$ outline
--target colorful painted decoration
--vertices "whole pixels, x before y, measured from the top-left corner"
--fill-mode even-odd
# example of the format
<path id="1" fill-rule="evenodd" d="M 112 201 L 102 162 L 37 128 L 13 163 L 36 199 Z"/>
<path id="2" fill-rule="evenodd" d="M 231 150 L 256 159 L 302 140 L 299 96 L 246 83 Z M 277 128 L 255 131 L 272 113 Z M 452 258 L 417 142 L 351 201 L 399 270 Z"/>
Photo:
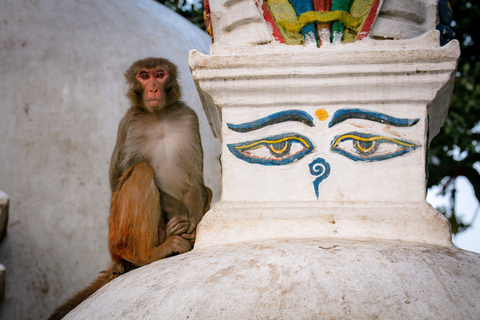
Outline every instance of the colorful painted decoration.
<path id="1" fill-rule="evenodd" d="M 350 9 L 350 14 L 355 18 L 357 18 L 361 20 L 359 27 L 354 29 L 346 29 L 343 35 L 343 42 L 346 43 L 353 42 L 357 40 L 361 40 L 367 36 L 371 30 L 372 26 L 377 14 L 379 7 L 379 0 L 355 0 L 352 5 Z"/>
<path id="2" fill-rule="evenodd" d="M 310 172 L 312 175 L 318 177 L 313 181 L 314 189 L 317 199 L 319 198 L 319 194 L 318 187 L 319 189 L 319 184 L 329 176 L 330 172 L 330 166 L 328 162 L 324 159 L 322 158 L 317 158 L 313 160 L 313 162 L 309 164 Z"/>
<path id="3" fill-rule="evenodd" d="M 261 2 L 267 5 L 267 10 L 262 6 L 262 11 L 265 17 L 265 12 L 269 12 L 274 19 L 270 22 L 266 20 L 268 25 L 274 25 L 276 29 L 278 29 L 282 36 L 285 43 L 291 45 L 298 45 L 302 44 L 304 40 L 302 36 L 298 31 L 296 32 L 290 31 L 283 28 L 278 27 L 277 21 L 288 21 L 289 23 L 293 23 L 297 20 L 297 16 L 295 10 L 291 5 L 288 0 L 269 0 Z M 274 28 L 272 26 L 272 32 L 274 32 Z"/>
<path id="4" fill-rule="evenodd" d="M 228 144 L 227 146 L 231 153 L 238 158 L 247 162 L 252 163 L 270 166 L 274 165 L 275 166 L 288 164 L 300 159 L 314 150 L 314 146 L 309 139 L 301 135 L 294 133 L 286 133 L 284 134 L 276 135 L 261 139 L 258 140 L 232 144 Z"/>
<path id="5" fill-rule="evenodd" d="M 213 44 L 213 41 L 214 43 L 212 24 L 211 21 L 211 15 L 210 11 L 209 0 L 203 0 L 204 6 L 204 10 L 203 15 L 204 13 L 204 21 L 207 32 L 210 36 Z"/>
<path id="6" fill-rule="evenodd" d="M 280 26 L 290 31 L 298 32 L 306 25 L 310 23 L 321 23 L 339 21 L 344 25 L 349 28 L 354 28 L 359 26 L 360 20 L 353 17 L 347 12 L 340 11 L 320 12 L 316 12 L 312 11 L 301 14 L 295 23 L 290 23 L 287 21 L 280 20 Z"/>
<path id="7" fill-rule="evenodd" d="M 337 21 L 332 22 L 331 33 L 331 42 L 335 44 L 341 42 L 343 36 L 344 26 L 341 22 Z M 332 11 L 336 11 L 349 12 L 351 6 L 353 2 L 353 0 L 333 0 L 331 5 L 331 9 Z"/>
<path id="8" fill-rule="evenodd" d="M 323 43 L 329 43 L 330 41 L 330 24 L 328 23 L 321 23 L 321 22 L 317 24 L 317 29 L 319 41 L 320 46 Z M 315 11 L 322 12 L 326 12 L 330 11 L 332 0 L 312 0 Z"/>
<path id="9" fill-rule="evenodd" d="M 346 42 L 353 42 L 367 36 L 370 31 L 378 12 L 380 0 L 255 0 L 255 4 L 269 28 L 274 39 L 278 42 L 290 45 L 298 45 L 312 43 L 322 44 L 329 43 L 331 38 L 333 43 Z M 210 11 L 209 0 L 204 0 L 204 19 L 207 30 L 214 43 L 212 21 Z M 445 25 L 438 26 L 445 29 Z"/>
<path id="10" fill-rule="evenodd" d="M 294 110 L 289 110 L 278 112 L 263 118 L 254 121 L 236 125 L 235 124 L 227 123 L 228 128 L 234 131 L 239 132 L 247 132 L 255 130 L 271 125 L 287 121 L 295 121 L 303 123 L 310 127 L 314 126 L 313 122 L 313 118 L 306 112 L 300 110 L 292 109 Z"/>
<path id="11" fill-rule="evenodd" d="M 257 5 L 263 14 L 263 17 L 266 22 L 271 30 L 272 30 L 272 35 L 274 36 L 275 40 L 281 43 L 285 43 L 284 35 L 282 35 L 282 33 L 276 24 L 270 10 L 268 10 L 267 6 L 265 2 L 266 1 L 259 1 L 258 0 Z M 286 40 L 289 42 L 290 38 Z"/>
<path id="12" fill-rule="evenodd" d="M 288 0 L 293 7 L 297 15 L 300 16 L 304 13 L 309 12 L 313 12 L 313 4 L 311 1 L 299 0 Z M 317 43 L 317 35 L 314 23 L 308 23 L 303 25 L 301 29 L 302 34 L 304 38 L 305 43 Z"/>
<path id="13" fill-rule="evenodd" d="M 318 44 L 330 42 L 330 37 L 335 44 L 342 41 L 342 36 L 344 42 L 352 42 L 356 40 L 361 39 L 368 35 L 378 12 L 380 0 L 262 0 L 257 3 L 267 24 L 271 27 L 272 34 L 277 41 L 289 44 L 299 44 L 317 42 Z M 330 35 L 330 27 L 333 33 Z"/>
<path id="14" fill-rule="evenodd" d="M 378 135 L 355 132 L 352 132 L 335 137 L 331 145 L 331 150 L 347 157 L 355 161 L 366 161 L 371 162 L 376 161 L 380 161 L 400 156 L 418 148 L 418 146 L 410 142 L 398 139 Z"/>

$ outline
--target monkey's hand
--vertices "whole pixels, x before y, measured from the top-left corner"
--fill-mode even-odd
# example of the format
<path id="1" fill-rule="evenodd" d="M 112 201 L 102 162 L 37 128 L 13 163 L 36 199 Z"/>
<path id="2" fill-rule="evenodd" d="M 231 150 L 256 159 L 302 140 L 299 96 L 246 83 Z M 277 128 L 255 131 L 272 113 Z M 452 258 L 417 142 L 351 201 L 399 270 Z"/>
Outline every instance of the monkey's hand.
<path id="1" fill-rule="evenodd" d="M 197 223 L 194 219 L 190 219 L 189 222 L 189 227 L 187 231 L 187 233 L 195 233 L 196 231 Z"/>
<path id="2" fill-rule="evenodd" d="M 185 233 L 181 234 L 181 237 L 190 241 L 193 243 L 195 242 L 196 236 L 196 230 L 193 231 L 195 232 L 189 233 Z"/>
<path id="3" fill-rule="evenodd" d="M 181 234 L 182 237 L 194 243 L 196 238 L 196 231 L 197 223 L 191 219 L 189 221 L 189 226 L 188 230 L 184 233 Z"/>
<path id="4" fill-rule="evenodd" d="M 180 236 L 175 235 L 167 238 L 164 243 L 161 244 L 168 250 L 167 255 L 168 256 L 169 256 L 173 254 L 181 254 L 190 251 L 193 247 L 193 243 L 190 241 Z"/>
<path id="5" fill-rule="evenodd" d="M 187 218 L 179 217 L 174 217 L 167 223 L 166 228 L 166 233 L 167 237 L 169 237 L 175 235 L 180 235 L 187 232 L 189 229 L 189 221 Z"/>

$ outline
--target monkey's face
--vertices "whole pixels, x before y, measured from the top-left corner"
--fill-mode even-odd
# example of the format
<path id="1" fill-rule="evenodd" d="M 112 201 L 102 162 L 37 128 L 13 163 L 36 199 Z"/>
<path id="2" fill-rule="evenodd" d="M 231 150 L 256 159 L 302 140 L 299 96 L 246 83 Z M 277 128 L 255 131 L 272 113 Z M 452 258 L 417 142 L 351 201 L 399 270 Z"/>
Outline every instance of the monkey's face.
<path id="1" fill-rule="evenodd" d="M 140 69 L 136 75 L 136 79 L 141 86 L 142 90 L 142 97 L 145 108 L 149 111 L 157 110 L 165 106 L 167 99 L 165 91 L 165 84 L 169 76 L 168 71 L 164 68 L 160 66 L 152 69 Z"/>

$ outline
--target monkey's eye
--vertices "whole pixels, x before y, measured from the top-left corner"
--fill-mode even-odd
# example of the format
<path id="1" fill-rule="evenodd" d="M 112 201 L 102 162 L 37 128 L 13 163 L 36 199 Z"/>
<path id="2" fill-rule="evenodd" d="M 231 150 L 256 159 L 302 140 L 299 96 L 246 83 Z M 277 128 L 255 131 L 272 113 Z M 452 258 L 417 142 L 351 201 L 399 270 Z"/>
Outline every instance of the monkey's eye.
<path id="1" fill-rule="evenodd" d="M 156 77 L 161 79 L 165 77 L 165 73 L 162 71 L 160 71 L 156 73 Z"/>
<path id="2" fill-rule="evenodd" d="M 143 79 L 143 80 L 147 80 L 149 77 L 148 73 L 146 72 L 141 72 L 139 75 L 139 77 Z"/>
<path id="3" fill-rule="evenodd" d="M 364 134 L 356 132 L 352 132 L 337 137 L 332 141 L 331 150 L 347 157 L 355 161 L 366 161 L 370 162 L 375 161 L 379 161 L 393 158 L 407 153 L 418 148 L 418 145 L 402 140 L 369 134 Z"/>
<path id="4" fill-rule="evenodd" d="M 271 136 L 263 139 L 227 145 L 231 153 L 238 158 L 250 163 L 255 163 L 263 165 L 284 165 L 302 158 L 314 149 L 313 145 L 308 138 L 294 133 L 286 133 L 279 135 Z"/>

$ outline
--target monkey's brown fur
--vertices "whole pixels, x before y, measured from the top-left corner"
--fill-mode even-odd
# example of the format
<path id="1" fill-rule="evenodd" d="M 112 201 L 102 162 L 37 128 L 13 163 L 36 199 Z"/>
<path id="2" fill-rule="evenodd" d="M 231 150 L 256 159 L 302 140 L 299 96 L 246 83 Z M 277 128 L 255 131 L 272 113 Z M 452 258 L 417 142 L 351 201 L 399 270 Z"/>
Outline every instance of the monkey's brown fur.
<path id="1" fill-rule="evenodd" d="M 182 253 L 191 250 L 194 244 L 178 235 L 172 235 L 165 239 L 166 227 L 160 207 L 160 194 L 154 182 L 155 172 L 149 164 L 142 162 L 126 171 L 120 180 L 118 190 L 112 198 L 112 205 L 109 220 L 109 233 L 108 237 L 109 249 L 113 260 L 120 262 L 124 260 L 136 266 L 142 266 L 166 257 L 174 253 Z M 185 226 L 180 234 L 188 231 Z"/>
<path id="2" fill-rule="evenodd" d="M 108 241 L 113 264 L 89 286 L 55 310 L 49 320 L 60 319 L 101 287 L 118 276 L 132 269 L 175 254 L 187 252 L 192 249 L 197 225 L 205 212 L 209 209 L 212 194 L 210 189 L 203 184 L 203 155 L 197 117 L 194 111 L 180 101 L 181 91 L 177 81 L 177 67 L 166 59 L 158 58 L 147 58 L 134 63 L 125 74 L 129 87 L 127 95 L 132 105 L 120 122 L 117 135 L 117 141 L 112 155 L 110 167 L 110 184 L 112 192 Z M 149 100 L 149 95 L 155 98 Z"/>

